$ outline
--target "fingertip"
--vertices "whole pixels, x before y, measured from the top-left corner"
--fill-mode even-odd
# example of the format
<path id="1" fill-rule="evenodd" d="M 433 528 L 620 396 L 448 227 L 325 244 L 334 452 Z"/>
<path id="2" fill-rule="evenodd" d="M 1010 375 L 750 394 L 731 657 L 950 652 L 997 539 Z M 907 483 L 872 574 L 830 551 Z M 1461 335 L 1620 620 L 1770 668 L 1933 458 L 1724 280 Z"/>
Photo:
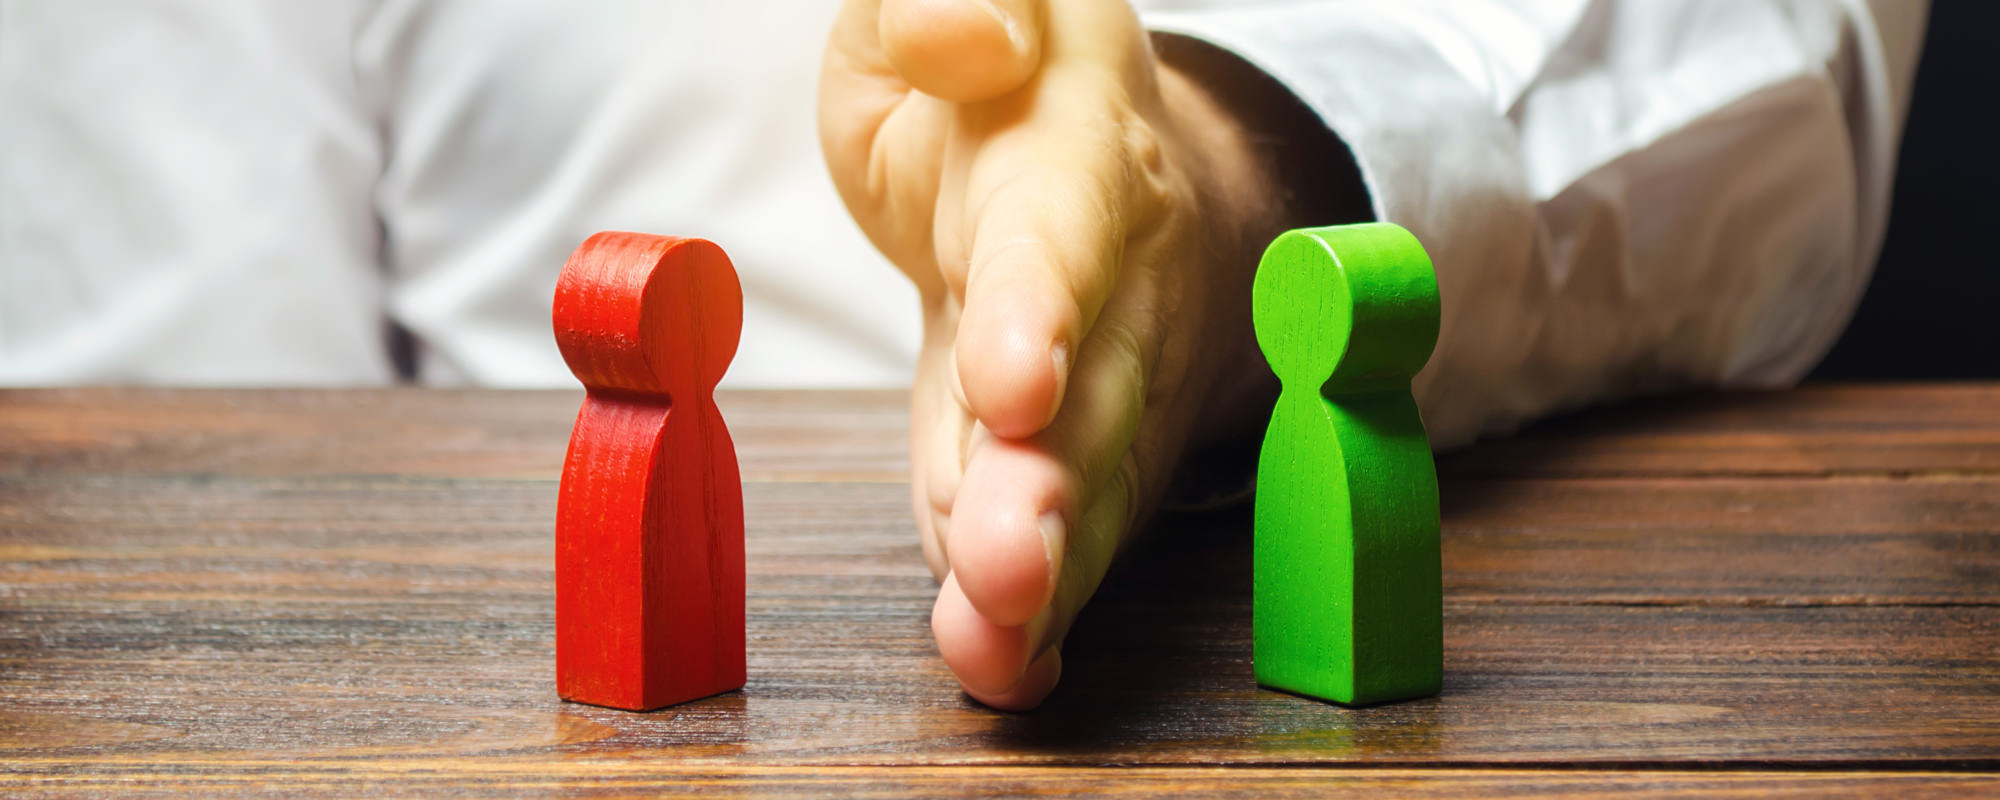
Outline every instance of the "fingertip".
<path id="1" fill-rule="evenodd" d="M 1030 665 L 1030 632 L 1026 628 L 996 625 L 982 616 L 965 597 L 954 574 L 947 576 L 941 588 L 932 613 L 932 629 L 941 657 L 967 691 L 992 696 L 1001 696 L 1018 685 Z"/>
<path id="2" fill-rule="evenodd" d="M 1066 390 L 1074 347 L 1070 341 L 1080 335 L 1081 322 L 1074 301 L 1052 289 L 1035 289 L 1026 280 L 988 281 L 969 297 L 954 348 L 958 376 L 968 410 L 993 433 L 1004 438 L 1025 438 L 1038 432 L 1054 421 Z"/>
<path id="3" fill-rule="evenodd" d="M 1025 84 L 1039 64 L 1041 43 L 1037 3 L 1030 0 L 882 0 L 878 34 L 888 60 L 905 81 L 922 92 L 951 102 L 976 102 L 1000 96 Z"/>
<path id="4" fill-rule="evenodd" d="M 1058 412 L 1067 375 L 1056 367 L 1060 351 L 1066 351 L 1066 346 L 1019 335 L 1020 331 L 1006 331 L 997 337 L 961 336 L 958 349 L 978 351 L 977 367 L 962 372 L 967 409 L 994 434 L 1004 438 L 1017 439 L 1031 436 L 1048 426 Z"/>
<path id="5" fill-rule="evenodd" d="M 965 487 L 953 509 L 950 560 L 961 591 L 982 617 L 999 626 L 1025 625 L 1051 603 L 1067 543 L 1068 529 L 1064 513 L 1067 479 L 1061 467 L 1045 454 L 1025 443 L 994 440 L 968 465 Z"/>
<path id="6" fill-rule="evenodd" d="M 975 700 L 997 710 L 1021 712 L 1032 710 L 1040 705 L 1059 683 L 1062 672 L 1062 661 L 1059 648 L 1051 646 L 1031 663 L 1021 678 L 1013 688 L 1001 693 L 987 693 L 961 683 L 961 687 Z"/>

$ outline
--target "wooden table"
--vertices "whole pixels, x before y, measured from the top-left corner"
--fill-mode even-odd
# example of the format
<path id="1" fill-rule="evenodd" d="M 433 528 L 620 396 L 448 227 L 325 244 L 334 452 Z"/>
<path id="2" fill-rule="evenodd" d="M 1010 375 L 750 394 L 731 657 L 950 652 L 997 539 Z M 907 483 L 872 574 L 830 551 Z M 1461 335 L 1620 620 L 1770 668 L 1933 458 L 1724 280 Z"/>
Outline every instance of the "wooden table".
<path id="1" fill-rule="evenodd" d="M 2000 793 L 2000 616 L 2000 385 L 1839 387 L 1651 402 L 1593 413 L 1443 458 L 1446 681 L 1442 697 L 1355 711 L 1254 688 L 1248 637 L 1247 509 L 1167 517 L 1115 572 L 1069 641 L 1065 685 L 1037 714 L 984 711 L 959 694 L 928 638 L 933 591 L 908 517 L 903 399 L 896 393 L 734 393 L 721 400 L 741 450 L 748 517 L 750 684 L 744 691 L 648 715 L 562 704 L 553 691 L 551 541 L 557 473 L 578 394 L 481 391 L 15 391 L 0 393 L 0 795 L 613 795 L 667 790 L 795 795 L 1119 794 L 1318 795 L 1336 786 L 1422 796 L 1590 794 L 1601 790 L 1946 796 Z"/>

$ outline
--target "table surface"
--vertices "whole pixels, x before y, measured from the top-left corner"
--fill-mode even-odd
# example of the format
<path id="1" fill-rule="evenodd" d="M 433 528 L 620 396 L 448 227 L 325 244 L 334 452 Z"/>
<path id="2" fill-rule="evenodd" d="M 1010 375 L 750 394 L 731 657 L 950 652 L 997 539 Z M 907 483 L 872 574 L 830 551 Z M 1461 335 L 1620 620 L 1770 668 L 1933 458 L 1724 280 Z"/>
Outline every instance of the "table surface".
<path id="1" fill-rule="evenodd" d="M 1441 697 L 1353 710 L 1255 688 L 1251 669 L 1247 508 L 1165 516 L 1115 570 L 1068 640 L 1065 685 L 1035 714 L 996 714 L 963 698 L 930 644 L 927 616 L 936 587 L 921 562 L 907 499 L 903 396 L 894 392 L 727 393 L 719 400 L 741 451 L 747 512 L 749 683 L 743 691 L 644 715 L 560 703 L 553 688 L 552 533 L 558 471 L 579 393 L 418 390 L 303 391 L 27 390 L 0 392 L 0 795 L 230 794 L 617 795 L 661 791 L 802 795 L 1075 794 L 1321 795 L 1330 784 L 1422 796 L 1589 794 L 1604 790 L 1949 796 L 2000 790 L 1990 773 L 2000 767 L 2000 384 L 1849 386 L 1649 401 L 1586 414 L 1440 458 L 1444 510 L 1445 686 Z"/>

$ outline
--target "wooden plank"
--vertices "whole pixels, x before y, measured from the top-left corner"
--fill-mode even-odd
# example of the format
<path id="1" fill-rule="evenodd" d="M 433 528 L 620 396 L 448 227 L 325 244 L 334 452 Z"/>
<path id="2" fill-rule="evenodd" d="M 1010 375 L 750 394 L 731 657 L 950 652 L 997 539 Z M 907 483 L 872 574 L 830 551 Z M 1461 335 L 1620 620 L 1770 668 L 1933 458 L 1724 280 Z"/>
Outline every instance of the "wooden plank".
<path id="1" fill-rule="evenodd" d="M 2000 604 L 2000 475 L 1976 474 L 1909 479 L 1854 476 L 1836 478 L 1552 480 L 1450 480 L 1444 484 L 1446 593 L 1457 602 L 1719 603 L 1732 604 Z"/>
<path id="2" fill-rule="evenodd" d="M 1812 384 L 1790 391 L 1719 393 L 1640 400 L 1551 420 L 1510 438 L 1494 439 L 1440 459 L 1440 472 L 1446 476 L 1504 478 L 1723 475 L 1744 476 L 1817 476 L 1851 474 L 1904 475 L 1929 472 L 2000 472 L 2000 383 L 1898 384 Z"/>
<path id="3" fill-rule="evenodd" d="M 0 390 L 0 474 L 66 472 L 99 474 L 154 473 L 254 475 L 399 475 L 462 478 L 550 478 L 557 477 L 583 392 L 411 389 L 273 390 L 85 389 Z M 723 391 L 716 398 L 736 443 L 745 480 L 908 480 L 906 392 L 899 390 L 826 392 Z"/>
<path id="4" fill-rule="evenodd" d="M 581 392 L 402 389 L 310 390 L 92 389 L 0 390 L 0 473 L 62 471 L 246 474 L 401 474 L 446 477 L 543 477 L 556 473 Z M 1554 420 L 1515 437 L 1495 439 L 1439 459 L 1442 476 L 1466 478 L 1824 475 L 2000 471 L 2000 384 L 1831 384 L 1778 393 L 1735 393 L 1641 401 Z M 717 399 L 736 439 L 747 480 L 903 480 L 908 471 L 904 391 L 722 392 Z"/>
<path id="5" fill-rule="evenodd" d="M 2000 476 L 1943 476 L 1926 480 L 1850 479 L 1539 481 L 1448 481 L 1444 486 L 1444 587 L 1450 602 L 1775 605 L 2000 604 Z M 556 491 L 555 480 L 449 480 L 367 476 L 243 478 L 55 475 L 0 477 L 0 580 L 35 559 L 78 558 L 116 564 L 178 559 L 209 570 L 217 559 L 255 558 L 272 569 L 335 560 L 349 565 L 333 575 L 287 581 L 285 591 L 321 591 L 326 602 L 344 602 L 394 563 L 429 559 L 431 569 L 462 561 L 492 568 L 463 575 L 464 580 L 538 580 L 549 563 Z M 924 575 L 905 486 L 898 484 L 758 483 L 746 486 L 749 571 L 758 574 Z M 1151 532 L 1151 540 L 1227 546 L 1216 568 L 1248 576 L 1249 509 L 1241 507 L 1220 512 L 1164 517 Z M 102 593 L 148 574 L 106 567 L 81 576 Z"/>
<path id="6" fill-rule="evenodd" d="M 2000 659 L 1994 652 L 2000 612 L 1990 608 L 1702 609 L 1484 606 L 1447 608 L 1445 690 L 1433 699 L 1353 711 L 1253 688 L 1240 606 L 1160 625 L 1153 614 L 1188 610 L 1113 603 L 1093 609 L 1068 648 L 1066 683 L 1039 714 L 1000 715 L 964 701 L 926 642 L 921 593 L 878 601 L 827 579 L 752 595 L 750 685 L 743 691 L 645 716 L 562 704 L 554 697 L 545 598 L 477 597 L 456 603 L 408 604 L 393 598 L 331 606 L 211 593 L 201 602 L 164 600 L 92 611 L 54 606 L 11 607 L 0 633 L 7 714 L 0 749 L 81 760 L 165 754 L 224 761 L 250 754 L 364 758 L 590 754 L 707 763 L 832 764 L 1522 764 L 1698 765 L 1738 761 L 1806 767 L 2000 768 Z"/>
<path id="7" fill-rule="evenodd" d="M 1902 800 L 1988 796 L 2000 791 L 2000 775 L 1940 772 L 1631 771 L 1198 768 L 1071 768 L 952 766 L 885 769 L 836 767 L 685 767 L 653 759 L 496 757 L 479 759 L 255 760 L 212 762 L 163 759 L 107 760 L 82 766 L 65 760 L 29 759 L 14 761 L 0 777 L 0 790 L 16 797 L 115 797 L 164 792 L 205 796 L 281 792 L 287 797 L 355 796 L 385 793 L 443 798 L 556 794 L 567 797 L 726 795 L 748 797 L 837 797 L 870 798 L 976 796 L 1033 797 L 1056 796 L 1252 798 L 1322 798 L 1333 792 L 1382 793 L 1401 798 L 1528 797 L 1554 800 L 1606 796 L 1665 798 L 1740 796 L 1787 798 L 1897 797 Z"/>
<path id="8" fill-rule="evenodd" d="M 1065 653 L 1067 679 L 1037 715 L 999 715 L 966 702 L 933 652 L 926 618 L 935 589 L 909 530 L 901 485 L 762 483 L 748 485 L 750 685 L 745 691 L 648 716 L 563 705 L 553 696 L 549 481 L 453 481 L 392 478 L 8 477 L 0 486 L 0 706 L 16 716 L 0 726 L 0 749 L 82 760 L 180 754 L 199 761 L 272 753 L 354 758 L 588 754 L 722 764 L 1177 764 L 1714 764 L 2000 768 L 2000 606 L 1641 606 L 1452 602 L 1446 609 L 1446 691 L 1436 699 L 1352 711 L 1254 688 L 1249 662 L 1248 575 L 1241 518 L 1186 518 L 1128 557 L 1076 630 Z M 1641 551 L 1626 561 L 1600 559 L 1602 574 L 1644 583 L 1656 554 Z"/>
<path id="9" fill-rule="evenodd" d="M 955 691 L 927 638 L 931 582 L 910 531 L 899 395 L 743 394 L 744 412 L 764 450 L 745 452 L 750 567 L 751 683 L 747 690 L 657 715 L 630 715 L 557 703 L 551 690 L 550 551 L 555 468 L 577 396 L 564 393 L 0 391 L 0 760 L 0 794 L 101 793 L 148 783 L 199 795 L 235 791 L 354 794 L 392 779 L 430 794 L 530 791 L 624 794 L 677 785 L 771 793 L 947 793 L 984 780 L 1018 794 L 1076 791 L 1062 765 L 1231 764 L 1228 770 L 1106 772 L 1107 789 L 1296 795 L 1359 776 L 1396 792 L 1487 793 L 1582 794 L 1601 785 L 1668 794 L 1789 791 L 1819 796 L 1850 785 L 1915 796 L 1979 793 L 1981 776 L 1906 774 L 1905 769 L 2000 770 L 1999 477 L 1987 465 L 1993 409 L 1980 387 L 1929 387 L 1906 393 L 1832 386 L 1799 402 L 1742 401 L 1579 437 L 1566 461 L 1535 462 L 1528 450 L 1445 482 L 1446 692 L 1433 700 L 1352 711 L 1249 688 L 1247 509 L 1166 518 L 1114 573 L 1066 649 L 1067 682 L 1042 713 L 1004 716 L 974 707 Z M 1747 766 L 1768 772 L 1670 774 L 1655 769 Z M 1798 456 L 1816 435 L 1836 446 Z"/>

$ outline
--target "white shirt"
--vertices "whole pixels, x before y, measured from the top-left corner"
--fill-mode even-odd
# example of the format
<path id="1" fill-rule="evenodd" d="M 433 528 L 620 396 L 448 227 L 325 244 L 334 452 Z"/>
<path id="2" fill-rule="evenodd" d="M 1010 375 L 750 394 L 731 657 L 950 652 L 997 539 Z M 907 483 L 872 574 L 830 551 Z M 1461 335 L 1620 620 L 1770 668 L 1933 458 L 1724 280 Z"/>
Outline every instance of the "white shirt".
<path id="1" fill-rule="evenodd" d="M 1426 246 L 1438 274 L 1443 313 L 1439 345 L 1415 387 L 1434 444 L 1447 447 L 1552 411 L 1616 396 L 1686 386 L 1774 387 L 1795 383 L 1832 347 L 1865 288 L 1885 231 L 1896 155 L 1928 5 L 1914 0 L 1545 0 L 1538 2 L 1488 0 L 1215 3 L 1211 9 L 1154 16 L 1154 26 L 1195 35 L 1232 51 L 1289 85 L 1352 148 L 1380 218 L 1407 226 Z"/>
<path id="2" fill-rule="evenodd" d="M 907 386 L 921 328 L 915 290 L 873 250 L 839 203 L 819 153 L 814 125 L 818 63 L 834 8 L 823 2 L 527 2 L 0 0 L 0 343 L 0 385 L 93 382 L 350 385 L 392 381 L 387 320 L 414 333 L 418 379 L 435 384 L 575 386 L 553 343 L 549 315 L 556 275 L 570 251 L 596 230 L 621 229 L 711 238 L 732 255 L 746 291 L 744 337 L 724 386 Z"/>
<path id="3" fill-rule="evenodd" d="M 824 174 L 812 125 L 817 64 L 835 4 L 829 1 L 523 3 L 0 0 L 0 383 L 371 384 L 392 380 L 388 321 L 413 333 L 421 381 L 515 386 L 575 385 L 548 332 L 553 279 L 568 251 L 596 229 L 628 229 L 712 238 L 732 254 L 746 287 L 744 340 L 724 386 L 904 386 L 920 331 L 915 294 L 849 221 Z M 1148 24 L 1226 47 L 1286 83 L 1354 150 L 1380 218 L 1406 225 L 1424 241 L 1437 267 L 1446 312 L 1439 347 L 1417 388 L 1435 442 L 1449 444 L 1595 399 L 1680 385 L 1781 385 L 1796 380 L 1831 346 L 1866 283 L 1886 222 L 1890 179 L 1927 6 L 1921 2 L 1354 0 L 1247 2 L 1148 3 Z"/>

